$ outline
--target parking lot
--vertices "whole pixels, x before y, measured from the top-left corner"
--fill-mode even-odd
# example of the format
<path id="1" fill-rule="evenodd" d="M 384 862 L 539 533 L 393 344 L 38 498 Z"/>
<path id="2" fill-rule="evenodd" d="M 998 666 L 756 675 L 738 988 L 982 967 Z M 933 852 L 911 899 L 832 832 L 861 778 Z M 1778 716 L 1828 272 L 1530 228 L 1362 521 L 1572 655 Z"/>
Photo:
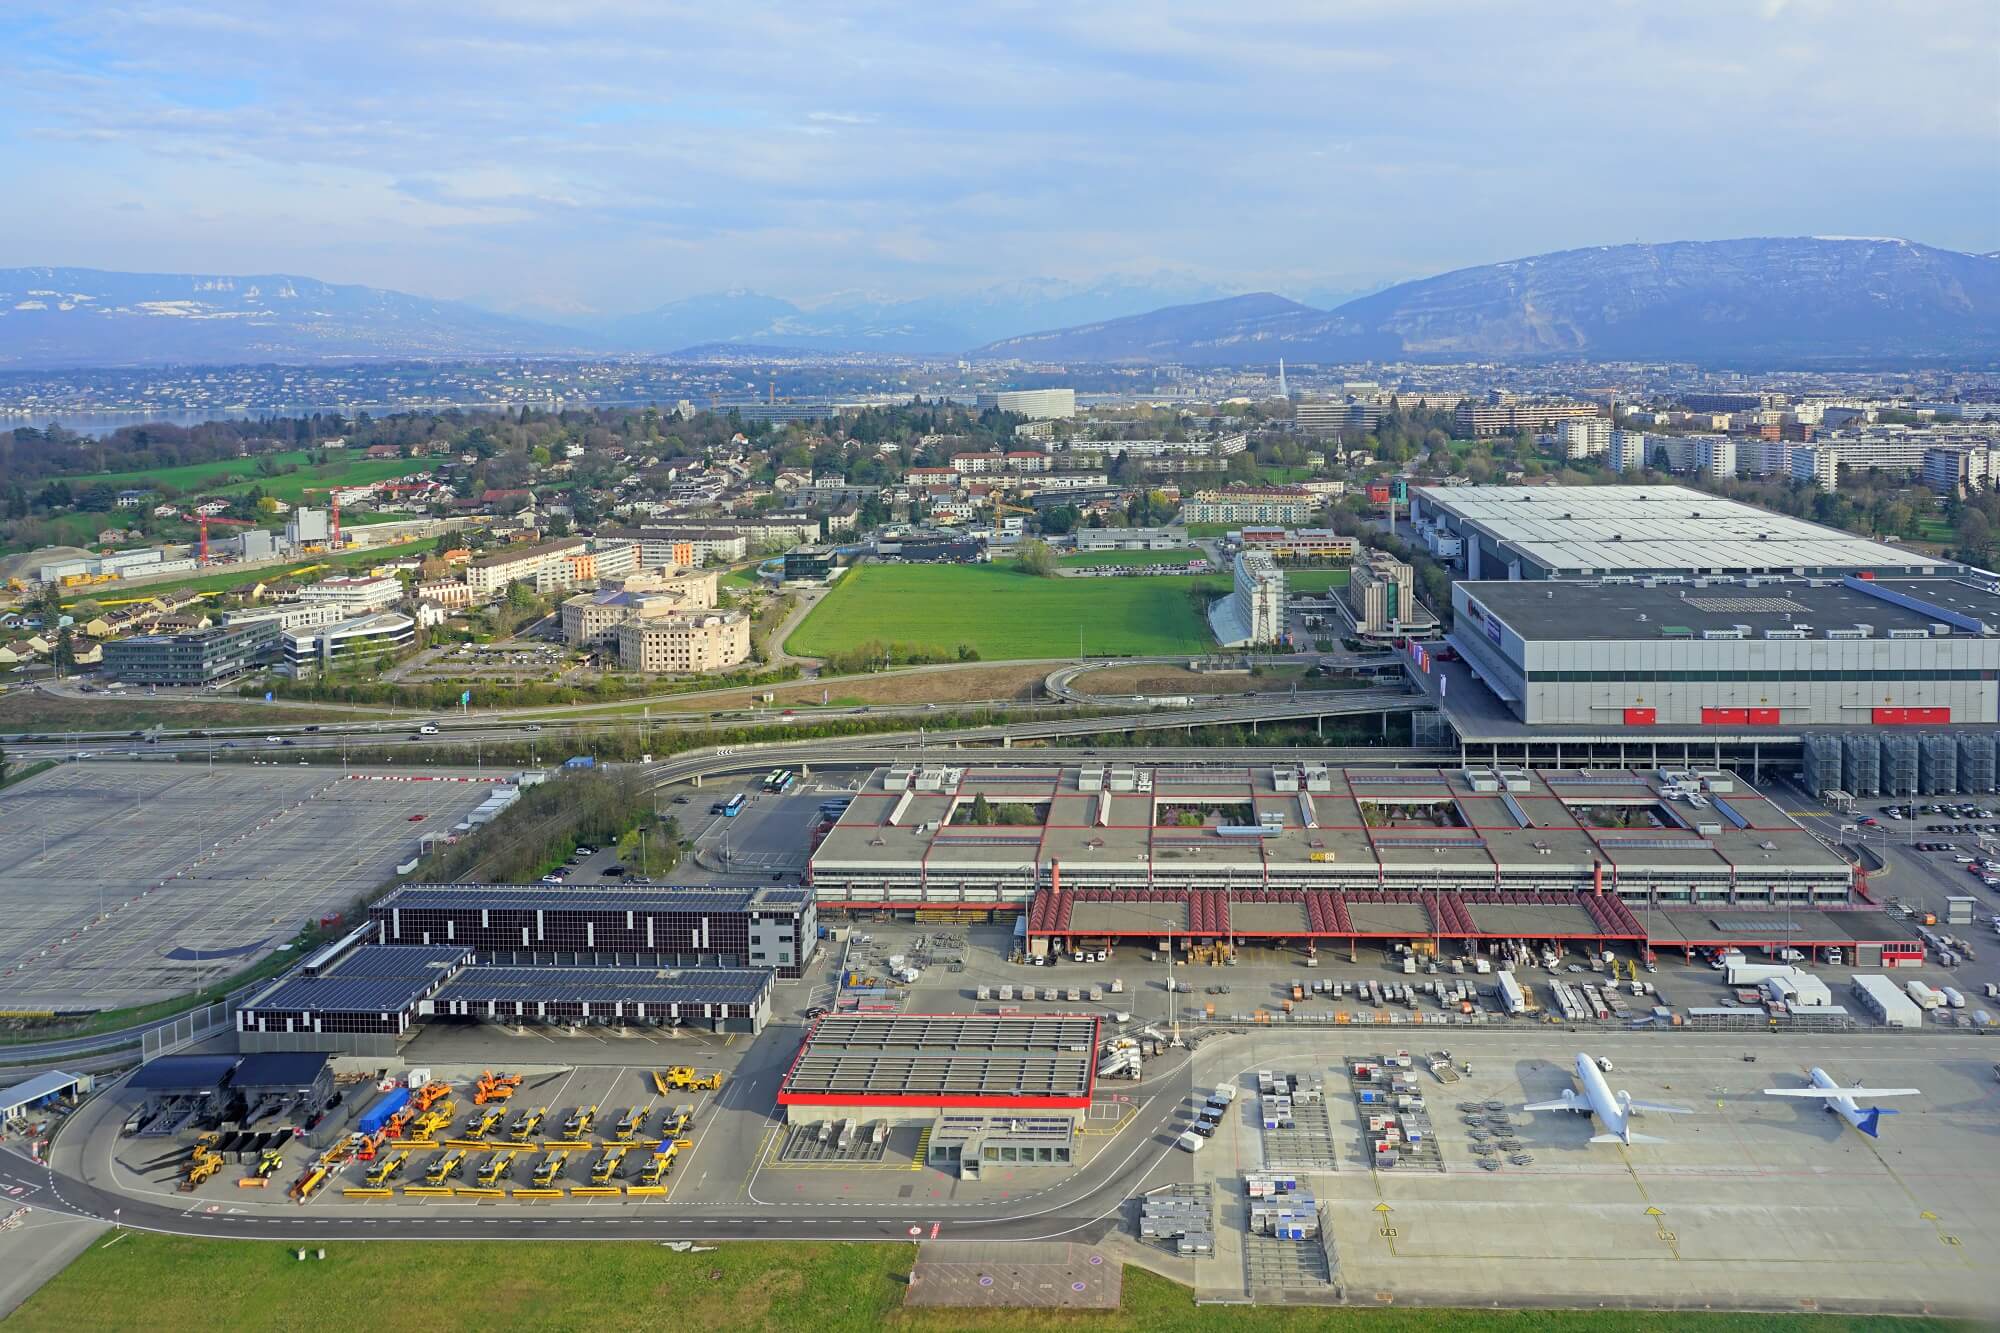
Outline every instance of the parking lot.
<path id="1" fill-rule="evenodd" d="M 111 1008 L 176 995 L 242 969 L 289 938 L 304 921 L 347 906 L 358 892 L 379 883 L 413 853 L 420 832 L 447 830 L 483 800 L 491 784 L 465 775 L 344 774 L 318 768 L 93 761 L 63 765 L 0 793 L 0 877 L 4 877 L 7 910 L 0 922 L 0 1007 L 55 1010 Z"/>

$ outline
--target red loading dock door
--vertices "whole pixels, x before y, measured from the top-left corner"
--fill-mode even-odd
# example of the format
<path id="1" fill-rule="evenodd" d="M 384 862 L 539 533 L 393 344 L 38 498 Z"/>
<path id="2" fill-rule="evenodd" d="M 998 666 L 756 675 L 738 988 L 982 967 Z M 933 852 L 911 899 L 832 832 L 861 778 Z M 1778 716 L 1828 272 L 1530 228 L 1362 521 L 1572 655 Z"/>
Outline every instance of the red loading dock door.
<path id="1" fill-rule="evenodd" d="M 1623 720 L 1625 725 L 1629 726 L 1654 725 L 1656 721 L 1656 709 L 1649 707 L 1629 707 L 1623 710 Z"/>
<path id="2" fill-rule="evenodd" d="M 1706 725 L 1777 725 L 1780 720 L 1780 709 L 1771 707 L 1736 707 L 1714 708 L 1704 707 L 1701 711 L 1701 722 Z"/>
<path id="3" fill-rule="evenodd" d="M 1947 724 L 1951 720 L 1949 707 L 1877 707 L 1872 710 L 1871 718 L 1873 725 L 1928 725 Z"/>

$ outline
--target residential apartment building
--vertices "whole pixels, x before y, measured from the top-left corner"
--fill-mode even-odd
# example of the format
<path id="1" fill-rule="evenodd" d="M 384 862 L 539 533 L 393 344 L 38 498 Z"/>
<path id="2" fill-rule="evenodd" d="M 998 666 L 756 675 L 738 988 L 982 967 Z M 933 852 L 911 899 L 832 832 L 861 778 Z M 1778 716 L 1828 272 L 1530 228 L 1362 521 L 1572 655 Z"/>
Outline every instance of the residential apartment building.
<path id="1" fill-rule="evenodd" d="M 1244 549 L 1264 552 L 1279 560 L 1352 560 L 1357 553 L 1358 543 L 1355 538 L 1326 529 L 1289 529 L 1269 527 L 1246 527 L 1238 534 Z"/>
<path id="2" fill-rule="evenodd" d="M 355 576 L 333 576 L 300 589 L 299 600 L 310 603 L 325 603 L 337 608 L 343 618 L 357 616 L 392 606 L 403 597 L 402 581 L 394 576 L 385 575 L 377 577 Z"/>
<path id="3" fill-rule="evenodd" d="M 225 612 L 221 620 L 225 626 L 267 621 L 275 624 L 281 631 L 310 629 L 333 625 L 350 615 L 331 600 L 283 602 L 261 607 Z"/>
<path id="4" fill-rule="evenodd" d="M 415 646 L 416 624 L 410 616 L 397 612 L 382 612 L 349 619 L 324 628 L 285 631 L 282 636 L 282 651 L 285 670 L 296 678 L 303 678 L 334 668 L 398 653 Z"/>
<path id="5" fill-rule="evenodd" d="M 1620 473 L 1632 473 L 1640 471 L 1649 465 L 1648 437 L 1644 432 L 1625 430 L 1613 430 L 1605 460 L 1610 470 Z"/>
<path id="6" fill-rule="evenodd" d="M 1974 491 L 1991 488 L 1995 483 L 1995 466 L 2000 460 L 2000 449 L 1976 447 L 1972 448 L 1934 448 L 1926 452 L 1920 477 L 1926 486 L 1942 495 L 1960 497 Z"/>
<path id="7" fill-rule="evenodd" d="M 413 586 L 416 598 L 429 601 L 448 608 L 466 608 L 471 606 L 473 599 L 471 588 L 463 578 L 456 577 L 421 581 Z"/>
<path id="8" fill-rule="evenodd" d="M 1599 417 L 1602 410 L 1593 403 L 1508 401 L 1477 403 L 1466 401 L 1458 404 L 1454 414 L 1457 432 L 1477 438 L 1509 434 L 1524 430 L 1537 433 L 1553 430 L 1563 420 Z"/>
<path id="9" fill-rule="evenodd" d="M 1790 474 L 1794 480 L 1808 481 L 1824 492 L 1832 493 L 1837 489 L 1840 458 L 1836 449 L 1807 446 L 1794 446 L 1790 453 Z"/>
<path id="10" fill-rule="evenodd" d="M 621 668 L 650 673 L 699 674 L 728 670 L 747 659 L 750 651 L 750 619 L 742 612 L 717 610 L 653 619 L 630 619 L 619 625 L 615 634 Z"/>
<path id="11" fill-rule="evenodd" d="M 1183 523 L 1256 524 L 1290 526 L 1307 524 L 1318 514 L 1320 498 L 1298 487 L 1232 487 L 1222 490 L 1201 490 L 1184 503 L 1180 517 Z"/>
<path id="12" fill-rule="evenodd" d="M 1557 439 L 1564 457 L 1570 460 L 1582 460 L 1600 456 L 1609 453 L 1613 432 L 1613 423 L 1605 416 L 1565 418 L 1557 423 Z"/>
<path id="13" fill-rule="evenodd" d="M 580 538 L 506 549 L 471 561 L 466 570 L 466 581 L 476 599 L 492 600 L 514 582 L 527 582 L 542 591 L 575 586 L 578 564 L 571 557 L 586 555 L 586 542 Z"/>
<path id="14" fill-rule="evenodd" d="M 1076 414 L 1075 391 L 1068 388 L 1031 389 L 977 394 L 976 405 L 979 409 L 996 409 L 1038 420 L 1074 418 Z"/>

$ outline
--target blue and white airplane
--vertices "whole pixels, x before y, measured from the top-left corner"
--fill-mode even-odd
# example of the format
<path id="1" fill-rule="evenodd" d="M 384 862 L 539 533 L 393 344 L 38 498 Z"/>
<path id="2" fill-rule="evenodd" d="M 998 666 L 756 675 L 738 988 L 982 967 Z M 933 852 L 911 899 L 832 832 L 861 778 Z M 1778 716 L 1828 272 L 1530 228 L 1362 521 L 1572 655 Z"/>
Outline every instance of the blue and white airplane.
<path id="1" fill-rule="evenodd" d="M 1823 1099 L 1826 1111 L 1838 1113 L 1859 1130 L 1870 1137 L 1878 1137 L 1880 1117 L 1899 1113 L 1896 1109 L 1859 1105 L 1857 1099 L 1921 1095 L 1921 1090 L 1914 1088 L 1870 1088 L 1861 1086 L 1843 1087 L 1818 1066 L 1809 1071 L 1809 1086 L 1799 1088 L 1765 1089 L 1764 1095 Z"/>
<path id="2" fill-rule="evenodd" d="M 1613 1092 L 1605 1081 L 1599 1063 L 1588 1054 L 1580 1053 L 1575 1058 L 1574 1072 L 1582 1092 L 1566 1091 L 1556 1100 L 1525 1104 L 1521 1109 L 1527 1112 L 1557 1110 L 1594 1115 L 1609 1132 L 1592 1136 L 1591 1143 L 1658 1144 L 1666 1140 L 1634 1132 L 1631 1117 L 1642 1113 L 1691 1114 L 1690 1108 L 1669 1104 L 1635 1101 L 1627 1091 Z"/>

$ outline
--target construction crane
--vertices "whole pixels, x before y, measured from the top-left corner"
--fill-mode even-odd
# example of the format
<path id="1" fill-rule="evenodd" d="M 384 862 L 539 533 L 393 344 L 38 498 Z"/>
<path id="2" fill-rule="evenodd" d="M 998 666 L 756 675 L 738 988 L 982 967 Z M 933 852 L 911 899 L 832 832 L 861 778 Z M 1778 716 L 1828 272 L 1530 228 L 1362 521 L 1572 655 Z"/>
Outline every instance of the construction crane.
<path id="1" fill-rule="evenodd" d="M 449 1095 L 451 1090 L 449 1082 L 431 1081 L 412 1091 L 410 1102 L 420 1112 L 427 1111 L 439 1100 Z"/>
<path id="2" fill-rule="evenodd" d="M 203 564 L 209 563 L 209 552 L 208 529 L 211 524 L 252 528 L 257 527 L 257 523 L 216 516 L 195 514 L 184 516 L 197 524 L 199 532 L 199 561 Z"/>
<path id="3" fill-rule="evenodd" d="M 490 1101 L 509 1101 L 522 1082 L 522 1076 L 518 1074 L 496 1076 L 490 1070 L 482 1072 L 475 1084 L 474 1104 L 483 1105 Z"/>
<path id="4" fill-rule="evenodd" d="M 529 1111 L 525 1111 L 516 1117 L 510 1131 L 510 1137 L 517 1142 L 526 1141 L 535 1135 L 550 1109 L 545 1106 Z"/>
<path id="5" fill-rule="evenodd" d="M 675 1090 L 718 1090 L 722 1084 L 721 1072 L 713 1072 L 706 1075 L 698 1074 L 691 1066 L 676 1066 L 668 1069 L 664 1075 L 654 1073 L 655 1087 L 663 1094 Z"/>
<path id="6" fill-rule="evenodd" d="M 496 1186 L 506 1179 L 514 1161 L 519 1154 L 519 1150 L 509 1149 L 497 1152 L 479 1171 L 478 1182 L 480 1186 L 490 1188 Z"/>
<path id="7" fill-rule="evenodd" d="M 533 1184 L 539 1188 L 547 1188 L 553 1185 L 559 1176 L 569 1154 L 567 1150 L 555 1150 L 548 1153 L 532 1174 Z"/>
<path id="8" fill-rule="evenodd" d="M 476 1141 L 482 1140 L 502 1122 L 505 1112 L 499 1107 L 489 1107 L 477 1115 L 469 1124 L 464 1133 L 465 1138 Z"/>
<path id="9" fill-rule="evenodd" d="M 598 1109 L 596 1105 L 585 1107 L 578 1107 L 563 1123 L 563 1134 L 566 1139 L 574 1140 L 589 1132 Z"/>
<path id="10" fill-rule="evenodd" d="M 401 1172 L 412 1154 L 412 1150 L 406 1148 L 392 1152 L 373 1165 L 366 1175 L 366 1184 L 371 1187 L 381 1187 L 385 1185 Z"/>
<path id="11" fill-rule="evenodd" d="M 630 1140 L 636 1137 L 643 1125 L 648 1111 L 643 1107 L 632 1107 L 620 1117 L 614 1128 L 613 1137 L 619 1140 Z"/>
<path id="12" fill-rule="evenodd" d="M 468 1154 L 466 1149 L 455 1149 L 440 1155 L 430 1166 L 426 1174 L 426 1183 L 432 1186 L 442 1185 L 460 1173 Z"/>
<path id="13" fill-rule="evenodd" d="M 609 1183 L 615 1178 L 619 1165 L 630 1148 L 622 1145 L 609 1147 L 600 1157 L 593 1166 L 590 1177 L 592 1185 L 604 1185 Z"/>

